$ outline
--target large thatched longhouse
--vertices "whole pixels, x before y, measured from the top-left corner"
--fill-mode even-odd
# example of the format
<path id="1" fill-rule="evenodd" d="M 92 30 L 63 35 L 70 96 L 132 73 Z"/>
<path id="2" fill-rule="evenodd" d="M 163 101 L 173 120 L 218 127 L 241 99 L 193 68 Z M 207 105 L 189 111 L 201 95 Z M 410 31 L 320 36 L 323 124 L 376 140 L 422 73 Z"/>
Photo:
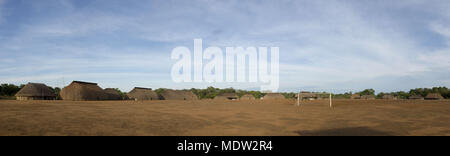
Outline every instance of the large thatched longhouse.
<path id="1" fill-rule="evenodd" d="M 151 88 L 147 88 L 135 87 L 134 89 L 127 94 L 128 98 L 134 100 L 159 100 L 159 97 L 156 92 L 154 92 Z"/>
<path id="2" fill-rule="evenodd" d="M 298 98 L 297 96 L 301 97 L 300 98 L 300 100 L 316 100 L 318 99 L 318 95 L 310 92 L 302 92 L 299 94 L 295 96 Z"/>
<path id="3" fill-rule="evenodd" d="M 190 91 L 184 90 L 175 90 L 167 89 L 160 93 L 160 98 L 163 100 L 198 100 L 198 97 Z"/>
<path id="4" fill-rule="evenodd" d="M 108 100 L 108 96 L 103 89 L 99 87 L 96 83 L 84 82 L 78 81 L 74 81 L 68 86 L 67 86 L 61 90 L 60 95 L 63 100 L 80 101 L 89 101 L 104 100 Z"/>
<path id="5" fill-rule="evenodd" d="M 425 100 L 423 99 L 425 98 L 420 95 L 412 95 L 408 97 L 408 99 L 415 100 Z"/>
<path id="6" fill-rule="evenodd" d="M 281 95 L 283 94 L 277 93 L 267 93 L 263 98 L 263 100 L 277 100 L 286 99 L 285 96 Z"/>
<path id="7" fill-rule="evenodd" d="M 377 98 L 373 95 L 363 95 L 362 94 L 361 99 L 368 100 L 374 100 Z"/>
<path id="8" fill-rule="evenodd" d="M 122 96 L 120 95 L 119 91 L 115 90 L 117 89 L 111 88 L 107 88 L 104 90 L 108 98 L 106 99 L 109 100 L 123 100 Z"/>
<path id="9" fill-rule="evenodd" d="M 240 99 L 241 100 L 255 100 L 256 98 L 251 94 L 247 94 L 243 95 Z"/>
<path id="10" fill-rule="evenodd" d="M 44 84 L 38 83 L 29 83 L 26 85 L 15 95 L 17 100 L 54 100 L 56 99 L 56 95 L 49 87 Z"/>
<path id="11" fill-rule="evenodd" d="M 441 94 L 437 93 L 429 93 L 425 98 L 425 100 L 440 100 L 444 99 Z"/>
<path id="12" fill-rule="evenodd" d="M 383 94 L 382 99 L 389 100 L 396 100 L 397 98 L 395 96 L 388 94 L 385 95 L 384 96 Z"/>
<path id="13" fill-rule="evenodd" d="M 237 94 L 235 93 L 222 93 L 218 95 L 213 99 L 216 100 L 238 100 L 239 98 Z"/>
<path id="14" fill-rule="evenodd" d="M 351 99 L 361 99 L 361 95 L 359 94 L 352 94 L 350 98 Z"/>
<path id="15" fill-rule="evenodd" d="M 192 91 L 185 90 L 181 90 L 183 91 L 178 91 L 181 92 L 184 98 L 184 99 L 189 100 L 198 100 L 197 94 L 196 96 Z"/>

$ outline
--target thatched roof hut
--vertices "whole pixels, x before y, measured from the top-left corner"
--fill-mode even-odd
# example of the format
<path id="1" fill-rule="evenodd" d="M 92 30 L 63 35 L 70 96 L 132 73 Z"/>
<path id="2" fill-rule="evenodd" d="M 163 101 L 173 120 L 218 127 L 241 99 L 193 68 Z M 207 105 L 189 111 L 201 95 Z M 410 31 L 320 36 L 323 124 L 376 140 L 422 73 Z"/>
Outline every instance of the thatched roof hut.
<path id="1" fill-rule="evenodd" d="M 238 100 L 239 98 L 236 93 L 222 93 L 218 95 L 213 99 L 216 100 Z"/>
<path id="2" fill-rule="evenodd" d="M 183 90 L 181 91 L 180 91 L 184 97 L 184 99 L 189 100 L 198 100 L 197 94 L 196 96 L 192 91 L 187 90 Z"/>
<path id="3" fill-rule="evenodd" d="M 135 87 L 133 90 L 128 93 L 127 94 L 128 98 L 134 100 L 159 100 L 159 98 L 156 92 L 154 92 L 151 88 L 147 88 Z"/>
<path id="4" fill-rule="evenodd" d="M 266 100 L 277 100 L 286 99 L 285 96 L 281 95 L 283 94 L 277 93 L 268 93 L 261 99 Z"/>
<path id="5" fill-rule="evenodd" d="M 440 93 L 429 93 L 425 98 L 425 100 L 440 100 L 444 99 L 441 95 Z"/>
<path id="6" fill-rule="evenodd" d="M 298 98 L 298 96 L 299 96 L 301 100 L 316 100 L 318 99 L 318 95 L 310 92 L 301 92 L 301 93 L 296 95 L 296 98 Z"/>
<path id="7" fill-rule="evenodd" d="M 107 100 L 123 100 L 122 96 L 120 95 L 119 91 L 115 90 L 117 89 L 109 88 L 107 88 L 104 90 L 107 95 L 108 99 L 107 97 Z"/>
<path id="8" fill-rule="evenodd" d="M 420 95 L 411 95 L 411 97 L 410 95 L 408 99 L 415 100 L 425 100 L 423 99 L 425 98 Z"/>
<path id="9" fill-rule="evenodd" d="M 361 99 L 370 100 L 374 100 L 377 98 L 373 95 L 363 95 L 362 94 Z"/>
<path id="10" fill-rule="evenodd" d="M 160 93 L 160 98 L 163 100 L 198 100 L 198 98 L 195 94 L 190 91 L 184 90 L 173 90 L 167 89 Z"/>
<path id="11" fill-rule="evenodd" d="M 384 96 L 383 94 L 382 99 L 389 100 L 396 100 L 397 98 L 395 96 L 388 94 L 385 95 Z"/>
<path id="12" fill-rule="evenodd" d="M 256 98 L 251 94 L 247 94 L 243 95 L 240 99 L 241 100 L 255 100 Z"/>
<path id="13" fill-rule="evenodd" d="M 56 99 L 56 95 L 49 87 L 44 84 L 38 83 L 29 83 L 26 85 L 15 95 L 17 100 L 54 100 Z"/>
<path id="14" fill-rule="evenodd" d="M 359 94 L 352 94 L 350 98 L 353 99 L 361 99 L 361 95 Z"/>
<path id="15" fill-rule="evenodd" d="M 63 100 L 82 101 L 108 100 L 108 97 L 104 90 L 97 85 L 97 83 L 84 82 L 78 81 L 73 81 L 70 85 L 65 87 L 61 90 L 60 95 L 61 96 Z"/>

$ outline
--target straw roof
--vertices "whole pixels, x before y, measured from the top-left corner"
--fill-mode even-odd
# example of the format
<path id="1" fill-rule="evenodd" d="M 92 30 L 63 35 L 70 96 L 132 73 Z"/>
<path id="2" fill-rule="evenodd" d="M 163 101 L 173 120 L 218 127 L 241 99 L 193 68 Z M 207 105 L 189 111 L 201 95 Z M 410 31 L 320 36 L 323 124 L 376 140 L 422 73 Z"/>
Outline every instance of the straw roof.
<path id="1" fill-rule="evenodd" d="M 185 90 L 181 90 L 183 91 L 180 91 L 186 100 L 198 100 L 197 94 L 196 96 L 192 91 Z"/>
<path id="2" fill-rule="evenodd" d="M 316 94 L 309 92 L 302 92 L 299 94 L 300 98 L 318 98 L 317 94 Z M 296 98 L 298 95 L 297 93 Z"/>
<path id="3" fill-rule="evenodd" d="M 361 95 L 359 94 L 352 94 L 351 97 L 351 99 L 361 99 Z"/>
<path id="4" fill-rule="evenodd" d="M 255 100 L 256 98 L 251 94 L 247 94 L 243 95 L 240 99 L 241 100 Z"/>
<path id="5" fill-rule="evenodd" d="M 184 90 L 174 90 L 166 89 L 168 90 L 164 90 L 160 95 L 161 99 L 166 100 L 198 100 L 198 97 L 190 91 Z"/>
<path id="6" fill-rule="evenodd" d="M 131 99 L 136 100 L 159 100 L 159 98 L 156 92 L 155 92 L 150 88 L 146 88 L 136 87 L 126 95 Z"/>
<path id="7" fill-rule="evenodd" d="M 281 95 L 283 94 L 277 93 L 268 93 L 262 98 L 265 100 L 272 100 L 281 99 L 285 99 L 285 96 Z"/>
<path id="8" fill-rule="evenodd" d="M 307 100 L 318 99 L 319 97 L 318 95 L 310 92 L 302 92 L 300 93 L 295 95 L 296 98 L 299 98 L 303 100 Z"/>
<path id="9" fill-rule="evenodd" d="M 235 100 L 239 99 L 239 98 L 236 93 L 222 93 L 218 95 L 213 99 L 218 100 Z"/>
<path id="10" fill-rule="evenodd" d="M 374 95 L 365 95 L 361 96 L 361 99 L 371 100 L 376 99 Z"/>
<path id="11" fill-rule="evenodd" d="M 68 86 L 67 86 L 61 90 L 60 95 L 61 96 L 63 100 L 82 101 L 108 100 L 108 96 L 103 89 L 99 87 L 96 83 L 84 82 L 78 81 L 74 81 Z"/>
<path id="12" fill-rule="evenodd" d="M 18 97 L 55 97 L 56 99 L 56 94 L 47 86 L 45 84 L 39 83 L 29 83 L 23 87 L 19 92 L 17 92 L 15 96 Z"/>
<path id="13" fill-rule="evenodd" d="M 421 100 L 422 100 L 424 99 L 425 98 L 419 95 L 412 95 L 407 99 Z"/>
<path id="14" fill-rule="evenodd" d="M 107 88 L 104 90 L 108 97 L 108 100 L 122 100 L 122 97 L 118 91 L 112 88 Z"/>
<path id="15" fill-rule="evenodd" d="M 445 99 L 440 95 L 442 94 L 436 93 L 429 93 L 425 98 L 425 99 L 432 100 L 436 100 Z"/>
<path id="16" fill-rule="evenodd" d="M 385 95 L 384 96 L 383 94 L 382 99 L 386 99 L 391 100 L 396 99 L 396 97 L 392 95 L 388 94 Z"/>

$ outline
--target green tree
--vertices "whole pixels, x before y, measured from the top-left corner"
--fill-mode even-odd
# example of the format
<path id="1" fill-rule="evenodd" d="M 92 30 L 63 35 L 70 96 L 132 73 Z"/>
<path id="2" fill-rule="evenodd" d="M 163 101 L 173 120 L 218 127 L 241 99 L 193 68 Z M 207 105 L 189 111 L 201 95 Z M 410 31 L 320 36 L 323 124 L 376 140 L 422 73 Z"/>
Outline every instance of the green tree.
<path id="1" fill-rule="evenodd" d="M 1 84 L 1 89 L 2 87 L 0 95 L 5 96 L 13 96 L 19 91 L 20 91 L 21 88 L 23 88 L 24 85 L 20 85 L 22 86 L 20 87 L 13 84 Z"/>
<path id="2" fill-rule="evenodd" d="M 123 100 L 126 100 L 128 97 L 126 92 L 122 92 L 119 88 L 113 88 L 114 90 L 118 92 Z"/>
<path id="3" fill-rule="evenodd" d="M 387 95 L 385 93 L 381 92 L 380 93 L 376 95 L 377 100 L 378 99 L 382 99 L 384 95 Z"/>
<path id="4" fill-rule="evenodd" d="M 56 99 L 59 100 L 61 100 L 62 99 L 60 95 L 61 89 L 58 87 L 52 88 L 54 87 L 48 87 L 51 91 L 52 89 L 52 92 L 56 95 Z"/>
<path id="5" fill-rule="evenodd" d="M 333 94 L 333 98 L 336 99 L 350 99 L 352 94 L 354 93 L 351 92 L 347 92 L 343 94 Z"/>
<path id="6" fill-rule="evenodd" d="M 280 93 L 287 99 L 294 99 L 295 98 L 297 94 L 292 92 L 288 93 Z"/>
<path id="7" fill-rule="evenodd" d="M 154 90 L 158 95 L 162 93 L 164 91 L 168 89 L 164 88 L 159 88 L 155 90 Z"/>
<path id="8" fill-rule="evenodd" d="M 375 90 L 373 89 L 366 89 L 361 92 L 358 93 L 362 96 L 365 95 L 375 95 Z"/>

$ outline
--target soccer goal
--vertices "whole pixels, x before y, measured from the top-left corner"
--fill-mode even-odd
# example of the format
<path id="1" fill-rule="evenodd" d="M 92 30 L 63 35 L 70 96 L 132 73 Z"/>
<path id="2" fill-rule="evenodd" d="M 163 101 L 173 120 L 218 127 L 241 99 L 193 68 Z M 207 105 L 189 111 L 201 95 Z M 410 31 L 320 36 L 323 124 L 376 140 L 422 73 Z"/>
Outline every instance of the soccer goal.
<path id="1" fill-rule="evenodd" d="M 297 97 L 297 102 L 295 106 L 300 107 L 301 106 L 301 102 L 303 99 L 301 96 L 301 92 L 298 92 Z M 329 105 L 331 109 L 333 107 L 332 98 L 332 93 L 329 93 Z"/>

